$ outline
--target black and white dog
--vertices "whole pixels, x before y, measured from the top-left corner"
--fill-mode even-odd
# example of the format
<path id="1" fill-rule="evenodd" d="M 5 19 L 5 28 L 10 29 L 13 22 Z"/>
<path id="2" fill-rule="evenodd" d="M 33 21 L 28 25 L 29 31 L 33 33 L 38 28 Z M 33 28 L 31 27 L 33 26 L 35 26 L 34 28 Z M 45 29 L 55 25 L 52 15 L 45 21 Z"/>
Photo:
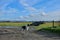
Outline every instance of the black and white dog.
<path id="1" fill-rule="evenodd" d="M 29 30 L 29 26 L 22 26 L 22 29 L 23 31 L 26 30 L 28 31 Z"/>

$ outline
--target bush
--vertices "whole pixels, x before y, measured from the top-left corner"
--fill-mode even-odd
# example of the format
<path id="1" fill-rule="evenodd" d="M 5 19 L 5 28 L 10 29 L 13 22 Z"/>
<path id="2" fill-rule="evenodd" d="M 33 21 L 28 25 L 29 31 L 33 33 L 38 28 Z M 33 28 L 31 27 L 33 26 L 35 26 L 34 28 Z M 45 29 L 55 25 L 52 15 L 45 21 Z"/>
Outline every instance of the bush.
<path id="1" fill-rule="evenodd" d="M 29 25 L 34 26 L 39 26 L 40 24 L 44 24 L 44 22 L 42 21 L 37 21 L 39 22 L 34 22 L 31 24 Z"/>

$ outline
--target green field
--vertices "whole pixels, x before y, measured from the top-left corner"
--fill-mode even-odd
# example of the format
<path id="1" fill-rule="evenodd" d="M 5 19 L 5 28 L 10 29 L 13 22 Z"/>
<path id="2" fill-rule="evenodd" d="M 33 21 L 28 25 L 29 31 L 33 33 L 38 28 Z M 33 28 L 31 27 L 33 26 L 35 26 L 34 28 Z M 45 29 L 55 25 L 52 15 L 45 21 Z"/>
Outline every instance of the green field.
<path id="1" fill-rule="evenodd" d="M 48 31 L 55 33 L 58 33 L 60 36 L 60 23 L 56 23 L 55 21 L 54 26 L 53 28 L 53 23 L 47 23 L 40 25 L 34 28 L 37 30 L 42 30 L 40 29 Z M 54 29 L 54 27 L 55 27 L 55 28 Z"/>
<path id="2" fill-rule="evenodd" d="M 31 24 L 31 22 L 0 22 L 0 26 L 23 26 L 24 25 Z"/>
<path id="3" fill-rule="evenodd" d="M 43 24 L 42 24 L 36 27 L 35 26 L 36 30 L 38 30 L 43 28 L 52 27 L 53 25 L 53 23 L 52 22 L 48 22 Z M 54 25 L 55 26 L 57 27 L 60 26 L 60 22 L 59 24 L 55 22 Z"/>
<path id="4" fill-rule="evenodd" d="M 21 26 L 29 24 L 32 24 L 32 22 L 0 22 L 0 26 Z M 38 26 L 39 27 L 52 27 L 53 22 L 52 24 L 52 22 L 47 22 Z M 60 23 L 59 24 L 57 23 L 55 21 L 54 26 L 59 26 L 60 26 L 60 25 L 59 25 Z"/>
<path id="5" fill-rule="evenodd" d="M 47 22 L 38 26 L 30 26 L 36 29 L 34 30 L 39 30 L 44 28 L 44 30 L 45 30 L 48 31 L 46 30 L 53 32 L 60 33 L 60 22 L 54 22 L 54 26 L 57 28 L 53 28 L 53 23 L 51 22 Z M 15 26 L 20 27 L 28 24 L 32 24 L 32 22 L 0 22 L 0 26 L 14 26 L 17 27 Z"/>
<path id="6" fill-rule="evenodd" d="M 28 24 L 32 24 L 32 22 L 0 22 L 0 26 L 23 26 Z M 40 25 L 34 28 L 37 30 L 41 29 L 42 28 L 52 27 L 53 25 L 53 23 L 51 22 L 47 22 L 45 23 Z M 55 21 L 54 26 L 58 26 L 56 27 L 60 26 L 60 23 L 56 22 Z"/>

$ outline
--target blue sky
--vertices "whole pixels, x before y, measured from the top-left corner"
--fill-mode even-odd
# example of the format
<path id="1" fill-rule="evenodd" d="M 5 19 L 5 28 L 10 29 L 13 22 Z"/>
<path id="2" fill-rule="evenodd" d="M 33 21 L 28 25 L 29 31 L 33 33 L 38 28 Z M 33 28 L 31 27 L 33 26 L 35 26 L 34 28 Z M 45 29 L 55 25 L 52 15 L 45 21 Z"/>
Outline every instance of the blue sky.
<path id="1" fill-rule="evenodd" d="M 17 21 L 43 21 L 41 20 L 48 21 L 55 20 L 56 21 L 60 21 L 60 0 L 0 0 L 0 22 L 2 20 L 6 21 L 4 20 Z"/>

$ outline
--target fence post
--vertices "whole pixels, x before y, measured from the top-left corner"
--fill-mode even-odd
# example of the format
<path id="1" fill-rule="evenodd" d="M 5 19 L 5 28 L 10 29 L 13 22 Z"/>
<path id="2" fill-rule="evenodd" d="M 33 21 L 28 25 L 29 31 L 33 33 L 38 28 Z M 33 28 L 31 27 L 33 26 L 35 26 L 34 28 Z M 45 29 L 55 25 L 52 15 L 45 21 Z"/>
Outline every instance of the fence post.
<path id="1" fill-rule="evenodd" d="M 53 21 L 53 25 L 52 25 L 54 29 L 54 19 Z"/>

